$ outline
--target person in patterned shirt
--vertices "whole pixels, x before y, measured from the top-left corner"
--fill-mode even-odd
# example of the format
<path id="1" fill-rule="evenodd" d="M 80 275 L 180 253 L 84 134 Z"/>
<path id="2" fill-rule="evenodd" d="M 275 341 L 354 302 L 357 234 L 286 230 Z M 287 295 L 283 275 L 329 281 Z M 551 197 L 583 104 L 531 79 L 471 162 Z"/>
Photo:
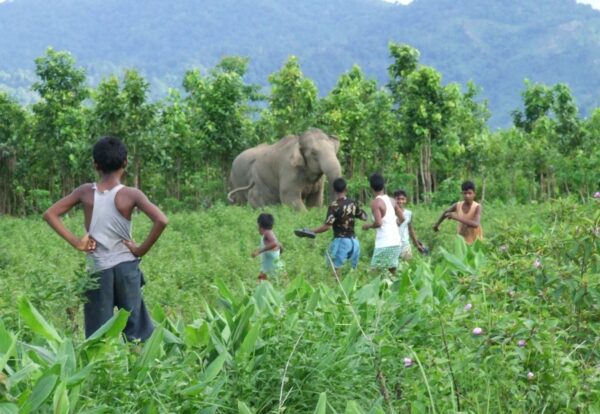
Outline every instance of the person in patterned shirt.
<path id="1" fill-rule="evenodd" d="M 329 246 L 328 251 L 335 269 L 335 276 L 339 277 L 341 273 L 341 268 L 346 261 L 351 261 L 352 268 L 356 268 L 360 255 L 360 244 L 354 233 L 355 219 L 367 220 L 367 216 L 366 212 L 362 210 L 357 202 L 346 196 L 347 186 L 346 181 L 342 178 L 337 178 L 333 183 L 333 188 L 336 194 L 336 200 L 329 205 L 325 222 L 321 226 L 310 230 L 316 234 L 326 232 L 332 228 L 334 238 Z"/>

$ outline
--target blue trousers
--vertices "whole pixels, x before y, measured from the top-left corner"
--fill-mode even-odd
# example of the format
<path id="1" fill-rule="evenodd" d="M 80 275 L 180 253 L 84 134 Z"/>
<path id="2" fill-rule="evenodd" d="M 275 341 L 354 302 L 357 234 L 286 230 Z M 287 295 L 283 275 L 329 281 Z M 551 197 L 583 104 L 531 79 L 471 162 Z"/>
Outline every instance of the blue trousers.
<path id="1" fill-rule="evenodd" d="M 333 240 L 329 247 L 329 253 L 333 261 L 335 269 L 340 269 L 346 260 L 350 260 L 353 268 L 357 267 L 360 255 L 360 242 L 355 238 L 345 238 L 339 237 L 333 239 Z"/>
<path id="2" fill-rule="evenodd" d="M 143 300 L 141 290 L 144 283 L 143 275 L 139 268 L 139 260 L 120 263 L 113 267 L 99 272 L 91 276 L 97 280 L 97 288 L 86 291 L 87 302 L 84 306 L 85 334 L 87 338 L 92 334 L 113 316 L 114 307 L 126 309 L 130 314 L 124 332 L 129 341 L 138 340 L 144 341 L 150 337 L 153 331 L 153 325 Z"/>

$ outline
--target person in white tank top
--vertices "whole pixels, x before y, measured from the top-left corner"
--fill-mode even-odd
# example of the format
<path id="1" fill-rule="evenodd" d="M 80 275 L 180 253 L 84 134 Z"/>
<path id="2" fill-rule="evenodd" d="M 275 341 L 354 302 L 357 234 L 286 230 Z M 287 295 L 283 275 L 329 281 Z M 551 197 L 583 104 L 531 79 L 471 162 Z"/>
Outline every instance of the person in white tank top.
<path id="1" fill-rule="evenodd" d="M 401 241 L 397 226 L 404 221 L 404 216 L 394 200 L 385 194 L 384 189 L 385 182 L 384 177 L 377 173 L 371 175 L 369 179 L 371 188 L 373 190 L 375 198 L 371 203 L 371 208 L 373 215 L 373 223 L 368 223 L 363 225 L 363 230 L 376 229 L 375 247 L 370 267 L 374 270 L 383 269 L 387 269 L 394 275 L 398 266 L 401 247 Z"/>
<path id="2" fill-rule="evenodd" d="M 149 338 L 153 330 L 153 325 L 142 298 L 141 288 L 144 283 L 143 275 L 139 268 L 140 258 L 147 253 L 162 233 L 169 221 L 159 208 L 149 201 L 143 192 L 136 188 L 123 186 L 120 181 L 127 163 L 127 147 L 116 137 L 104 137 L 95 144 L 93 150 L 93 160 L 101 178 L 98 183 L 86 183 L 75 189 L 72 193 L 53 204 L 44 214 L 44 218 L 53 229 L 76 249 L 86 252 L 91 259 L 90 278 L 96 281 L 97 285 L 86 292 L 87 301 L 84 306 L 85 334 L 87 338 L 113 316 L 114 307 L 126 309 L 130 313 L 124 332 L 127 339 L 144 341 Z M 142 244 L 136 244 L 131 235 L 131 217 L 135 207 L 145 213 L 153 223 L 152 229 Z M 79 203 L 83 208 L 86 233 L 81 239 L 76 236 L 66 228 L 60 217 Z"/>

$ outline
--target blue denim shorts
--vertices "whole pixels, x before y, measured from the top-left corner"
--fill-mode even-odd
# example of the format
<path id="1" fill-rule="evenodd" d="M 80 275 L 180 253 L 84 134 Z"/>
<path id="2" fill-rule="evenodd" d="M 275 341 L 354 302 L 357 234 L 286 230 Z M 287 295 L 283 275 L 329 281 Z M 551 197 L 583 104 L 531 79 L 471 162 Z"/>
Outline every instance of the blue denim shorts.
<path id="1" fill-rule="evenodd" d="M 329 253 L 336 269 L 341 268 L 346 260 L 350 260 L 353 268 L 357 267 L 360 255 L 360 242 L 355 238 L 334 238 L 329 247 Z"/>

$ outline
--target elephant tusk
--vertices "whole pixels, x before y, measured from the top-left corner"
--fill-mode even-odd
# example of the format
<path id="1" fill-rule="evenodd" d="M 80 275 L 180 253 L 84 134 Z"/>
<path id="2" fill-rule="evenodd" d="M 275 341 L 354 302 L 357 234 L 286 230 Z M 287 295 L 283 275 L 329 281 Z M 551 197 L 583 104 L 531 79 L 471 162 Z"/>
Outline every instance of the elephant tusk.
<path id="1" fill-rule="evenodd" d="M 248 185 L 243 187 L 239 187 L 229 192 L 227 196 L 229 202 L 232 203 L 235 201 L 230 197 L 234 194 L 238 192 L 247 190 L 251 189 L 254 185 L 254 182 L 252 182 Z"/>

